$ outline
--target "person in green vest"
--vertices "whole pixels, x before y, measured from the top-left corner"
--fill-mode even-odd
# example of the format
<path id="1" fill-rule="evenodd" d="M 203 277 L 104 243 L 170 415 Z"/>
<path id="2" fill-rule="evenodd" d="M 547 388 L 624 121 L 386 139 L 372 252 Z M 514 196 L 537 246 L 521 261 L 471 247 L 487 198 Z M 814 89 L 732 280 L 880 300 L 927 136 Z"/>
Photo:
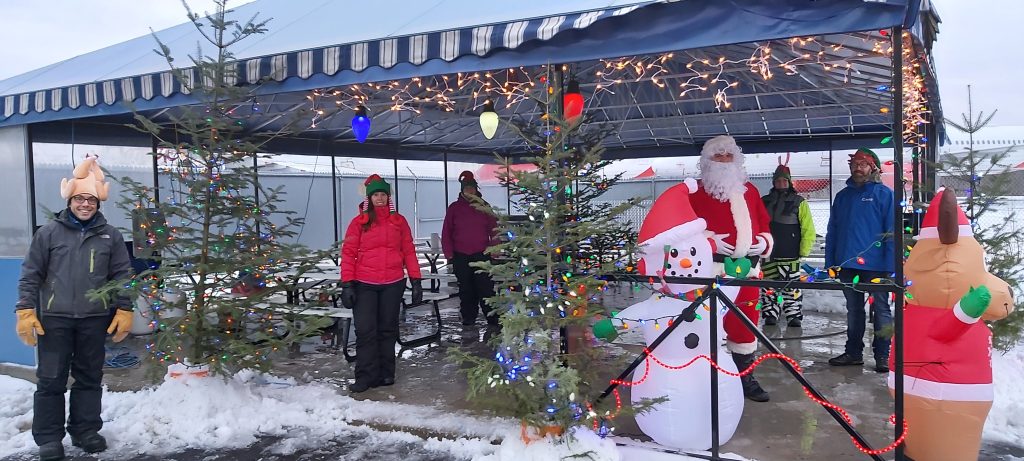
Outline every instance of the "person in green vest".
<path id="1" fill-rule="evenodd" d="M 817 237 L 807 201 L 797 193 L 793 185 L 787 156 L 787 163 L 780 162 L 773 175 L 773 189 L 762 198 L 770 217 L 770 228 L 775 244 L 768 260 L 764 263 L 762 268 L 765 278 L 770 280 L 791 281 L 799 279 L 800 259 L 808 256 Z M 785 289 L 761 289 L 761 312 L 765 326 L 776 325 L 782 316 L 786 317 L 789 327 L 802 327 L 802 302 L 800 290 L 793 288 Z"/>

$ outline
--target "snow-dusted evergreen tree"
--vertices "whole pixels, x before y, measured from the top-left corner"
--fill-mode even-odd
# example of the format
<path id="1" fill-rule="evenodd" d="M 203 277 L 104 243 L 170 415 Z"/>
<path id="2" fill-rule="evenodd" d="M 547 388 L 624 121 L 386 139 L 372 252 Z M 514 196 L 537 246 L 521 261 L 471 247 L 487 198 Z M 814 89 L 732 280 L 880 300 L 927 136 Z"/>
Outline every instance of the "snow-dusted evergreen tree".
<path id="1" fill-rule="evenodd" d="M 152 187 L 122 177 L 126 190 L 118 205 L 132 213 L 136 256 L 151 257 L 160 267 L 144 271 L 129 287 L 133 296 L 141 295 L 138 308 L 155 310 L 159 326 L 148 351 L 155 361 L 208 366 L 213 373 L 229 373 L 242 368 L 268 369 L 275 352 L 318 332 L 324 321 L 294 323 L 281 317 L 281 309 L 288 309 L 283 292 L 303 274 L 314 269 L 316 263 L 334 254 L 334 250 L 313 251 L 292 242 L 304 221 L 277 207 L 283 201 L 281 188 L 267 188 L 260 184 L 255 163 L 263 143 L 298 126 L 299 115 L 283 130 L 270 135 L 250 134 L 248 120 L 260 113 L 253 110 L 253 86 L 240 86 L 239 65 L 229 48 L 254 35 L 265 32 L 267 21 L 254 17 L 242 23 L 231 19 L 226 0 L 219 0 L 214 14 L 198 15 L 187 8 L 189 18 L 209 44 L 210 53 L 192 56 L 188 67 L 177 67 L 168 47 L 158 39 L 158 53 L 166 59 L 175 77 L 198 102 L 167 113 L 168 121 L 158 121 L 136 113 L 137 128 L 159 139 L 159 150 L 150 154 L 158 157 L 171 179 L 169 184 L 161 184 L 161 200 L 157 203 Z"/>

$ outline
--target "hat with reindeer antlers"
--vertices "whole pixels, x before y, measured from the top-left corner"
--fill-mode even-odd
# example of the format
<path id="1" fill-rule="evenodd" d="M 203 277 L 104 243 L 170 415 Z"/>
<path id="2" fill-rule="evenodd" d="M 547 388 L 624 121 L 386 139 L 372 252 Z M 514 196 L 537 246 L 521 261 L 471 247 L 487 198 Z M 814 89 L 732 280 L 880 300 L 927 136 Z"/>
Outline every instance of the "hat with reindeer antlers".
<path id="1" fill-rule="evenodd" d="M 788 165 L 790 158 L 790 154 L 786 153 L 785 161 L 783 161 L 781 155 L 779 158 L 779 164 L 775 170 L 773 174 L 772 179 L 774 181 L 780 178 L 784 178 L 791 182 L 791 171 Z"/>

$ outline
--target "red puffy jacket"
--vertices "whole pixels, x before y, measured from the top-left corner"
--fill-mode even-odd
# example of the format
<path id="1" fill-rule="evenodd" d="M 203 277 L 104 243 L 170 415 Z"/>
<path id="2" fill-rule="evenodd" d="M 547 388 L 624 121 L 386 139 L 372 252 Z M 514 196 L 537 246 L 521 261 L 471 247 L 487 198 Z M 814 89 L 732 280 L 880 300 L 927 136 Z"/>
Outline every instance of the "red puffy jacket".
<path id="1" fill-rule="evenodd" d="M 363 212 L 349 223 L 344 239 L 341 254 L 341 278 L 342 282 L 357 281 L 377 285 L 393 283 L 403 279 L 407 270 L 410 279 L 421 279 L 422 277 L 409 226 L 405 218 L 397 213 L 391 213 L 387 207 L 378 207 L 373 209 L 376 214 L 374 222 L 365 232 L 362 227 L 369 217 Z"/>

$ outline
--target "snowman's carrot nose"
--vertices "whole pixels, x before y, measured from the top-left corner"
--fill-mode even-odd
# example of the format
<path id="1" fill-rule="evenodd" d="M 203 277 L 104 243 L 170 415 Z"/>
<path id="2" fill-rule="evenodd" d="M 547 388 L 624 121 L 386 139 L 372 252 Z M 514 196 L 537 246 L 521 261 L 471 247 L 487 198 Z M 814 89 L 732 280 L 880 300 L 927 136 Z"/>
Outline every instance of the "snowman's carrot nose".
<path id="1" fill-rule="evenodd" d="M 692 265 L 691 261 L 687 258 L 684 258 L 680 260 L 680 266 L 685 269 L 686 268 L 690 268 Z"/>

